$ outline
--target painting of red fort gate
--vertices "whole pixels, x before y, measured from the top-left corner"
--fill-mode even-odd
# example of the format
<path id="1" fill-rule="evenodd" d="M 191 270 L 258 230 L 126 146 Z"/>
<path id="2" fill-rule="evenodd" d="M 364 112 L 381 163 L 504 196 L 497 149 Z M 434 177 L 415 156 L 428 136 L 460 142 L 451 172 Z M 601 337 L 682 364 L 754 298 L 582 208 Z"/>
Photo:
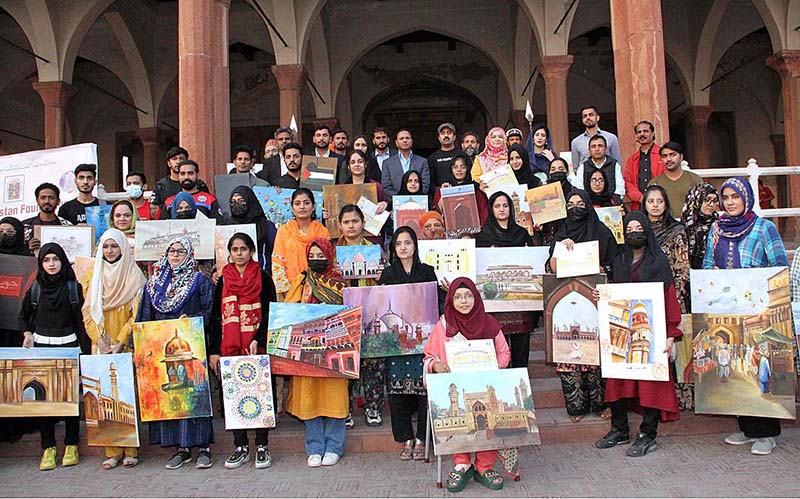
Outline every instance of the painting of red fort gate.
<path id="1" fill-rule="evenodd" d="M 428 400 L 433 431 L 435 455 L 444 455 L 536 445 L 541 443 L 530 386 L 528 370 L 523 368 L 482 371 L 433 374 L 427 377 Z"/>
<path id="2" fill-rule="evenodd" d="M 79 394 L 78 367 L 79 348 L 42 348 L 0 348 L 0 417 L 75 416 L 79 415 Z"/>
<path id="3" fill-rule="evenodd" d="M 126 353 L 103 355 L 84 355 L 80 356 L 81 378 L 88 445 L 95 446 L 139 447 L 138 425 L 132 353 Z"/>

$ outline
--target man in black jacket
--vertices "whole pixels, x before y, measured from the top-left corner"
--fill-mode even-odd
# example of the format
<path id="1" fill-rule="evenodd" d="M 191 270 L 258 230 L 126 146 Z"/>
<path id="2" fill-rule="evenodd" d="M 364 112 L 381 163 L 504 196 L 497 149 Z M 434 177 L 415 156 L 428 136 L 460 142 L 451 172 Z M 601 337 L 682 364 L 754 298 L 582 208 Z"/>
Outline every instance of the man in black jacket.
<path id="1" fill-rule="evenodd" d="M 450 178 L 451 174 L 450 170 L 453 159 L 460 151 L 455 145 L 456 133 L 455 125 L 451 123 L 442 123 L 437 130 L 440 148 L 428 157 L 428 165 L 431 177 L 431 186 L 440 187 L 442 183 L 448 182 Z"/>
<path id="2" fill-rule="evenodd" d="M 187 150 L 179 146 L 174 146 L 168 150 L 166 157 L 166 164 L 169 170 L 169 174 L 158 181 L 153 189 L 150 201 L 151 205 L 151 219 L 158 220 L 161 211 L 167 209 L 163 206 L 166 200 L 181 191 L 181 186 L 179 176 L 179 167 L 180 163 L 188 159 L 189 155 Z M 200 191 L 209 192 L 207 185 L 201 180 L 198 179 L 197 187 Z"/>

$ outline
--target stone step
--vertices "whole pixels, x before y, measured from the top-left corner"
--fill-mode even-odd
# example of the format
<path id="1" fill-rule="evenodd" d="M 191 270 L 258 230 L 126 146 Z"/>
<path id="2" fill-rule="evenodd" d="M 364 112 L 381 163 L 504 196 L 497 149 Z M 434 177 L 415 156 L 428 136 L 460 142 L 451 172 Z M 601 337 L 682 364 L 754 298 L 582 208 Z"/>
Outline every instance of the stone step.
<path id="1" fill-rule="evenodd" d="M 565 407 L 565 401 L 563 395 L 560 378 L 556 377 L 547 377 L 543 378 L 532 378 L 530 379 L 534 402 L 535 409 L 556 408 L 561 408 Z"/>

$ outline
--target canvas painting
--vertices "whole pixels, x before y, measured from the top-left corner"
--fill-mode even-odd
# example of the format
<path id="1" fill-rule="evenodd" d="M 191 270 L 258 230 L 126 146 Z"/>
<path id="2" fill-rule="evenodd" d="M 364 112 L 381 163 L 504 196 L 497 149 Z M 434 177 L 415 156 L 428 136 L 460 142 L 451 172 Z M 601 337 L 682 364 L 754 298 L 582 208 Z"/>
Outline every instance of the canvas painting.
<path id="1" fill-rule="evenodd" d="M 351 308 L 335 305 L 284 303 L 270 303 L 270 308 L 267 343 L 267 353 L 271 355 L 271 369 L 274 374 L 358 379 L 360 366 L 361 331 L 362 311 L 360 307 Z"/>
<path id="2" fill-rule="evenodd" d="M 79 348 L 41 348 L 0 348 L 0 418 L 8 417 L 79 416 Z"/>
<path id="3" fill-rule="evenodd" d="M 513 187 L 519 185 L 513 170 L 509 164 L 505 164 L 482 174 L 480 178 L 480 181 L 488 186 L 486 192 L 488 198 L 497 191 L 502 190 L 506 187 Z"/>
<path id="4" fill-rule="evenodd" d="M 91 446 L 139 447 L 138 420 L 132 353 L 120 353 L 104 355 L 80 355 L 81 380 L 87 436 L 90 447 Z"/>
<path id="5" fill-rule="evenodd" d="M 107 204 L 105 205 L 87 207 L 85 208 L 86 222 L 87 224 L 94 227 L 95 240 L 95 244 L 99 243 L 99 239 L 109 227 L 109 218 L 111 210 L 113 206 L 112 204 Z"/>
<path id="6" fill-rule="evenodd" d="M 273 389 L 271 380 L 270 361 L 270 355 L 220 357 L 221 380 L 223 399 L 225 426 L 226 430 L 241 429 L 274 428 L 276 423 L 274 408 Z"/>
<path id="7" fill-rule="evenodd" d="M 135 323 L 133 327 L 134 359 L 139 403 L 142 421 L 158 421 L 211 416 L 212 412 L 204 329 L 202 317 Z"/>
<path id="8" fill-rule="evenodd" d="M 271 221 L 278 227 L 294 218 L 291 205 L 291 197 L 295 190 L 293 189 L 285 189 L 278 187 L 261 187 L 257 186 L 252 189 L 262 206 L 267 219 Z M 313 191 L 316 203 L 315 212 L 318 220 L 322 220 L 323 200 L 323 196 L 321 192 Z"/>
<path id="9" fill-rule="evenodd" d="M 186 236 L 192 242 L 196 260 L 211 260 L 215 258 L 215 235 L 216 219 L 199 218 L 188 220 L 173 220 L 141 221 L 136 224 L 135 235 L 135 261 L 157 261 L 161 259 L 166 251 L 168 242 L 177 236 Z"/>
<path id="10" fill-rule="evenodd" d="M 10 255 L 0 255 L 0 329 L 15 331 L 19 329 L 18 318 L 24 296 L 36 278 L 37 268 L 37 259 L 33 257 Z"/>
<path id="11" fill-rule="evenodd" d="M 473 184 L 454 187 L 442 188 L 440 204 L 445 222 L 446 237 L 450 239 L 456 239 L 465 234 L 474 234 L 479 232 L 481 228 L 480 219 L 475 194 L 475 188 Z"/>
<path id="12" fill-rule="evenodd" d="M 595 210 L 599 219 L 613 234 L 618 244 L 624 244 L 624 227 L 623 223 L 624 213 L 624 207 L 620 206 L 610 206 L 612 207 L 599 208 L 595 208 Z"/>
<path id="13" fill-rule="evenodd" d="M 380 274 L 382 258 L 381 246 L 377 245 L 349 246 L 339 245 L 336 248 L 336 258 L 337 266 L 345 279 L 377 279 Z"/>
<path id="14" fill-rule="evenodd" d="M 389 211 L 383 211 L 380 215 L 377 212 L 378 207 L 376 203 L 362 196 L 356 204 L 362 211 L 365 218 L 364 231 L 374 236 L 380 235 L 382 229 L 388 220 L 390 213 Z"/>
<path id="15" fill-rule="evenodd" d="M 410 227 L 418 237 L 422 234 L 420 223 L 420 219 L 428 210 L 428 197 L 424 195 L 397 195 L 392 198 L 394 228 L 395 232 L 399 227 L 406 226 Z"/>
<path id="16" fill-rule="evenodd" d="M 372 183 L 364 184 L 325 185 L 323 188 L 323 195 L 325 202 L 325 208 L 329 217 L 325 224 L 329 231 L 331 239 L 338 239 L 341 235 L 338 223 L 338 217 L 342 207 L 351 204 L 356 204 L 361 197 L 365 197 L 373 202 L 377 202 L 377 194 L 376 185 Z"/>
<path id="17" fill-rule="evenodd" d="M 34 230 L 39 233 L 39 238 L 42 245 L 50 242 L 59 244 L 64 250 L 70 263 L 74 263 L 76 257 L 80 256 L 85 257 L 92 257 L 94 254 L 95 240 L 94 227 L 90 226 L 35 226 Z"/>
<path id="18" fill-rule="evenodd" d="M 556 182 L 548 184 L 526 191 L 526 198 L 530 207 L 533 220 L 538 225 L 542 225 L 549 222 L 566 218 L 566 203 L 560 182 Z"/>
<path id="19" fill-rule="evenodd" d="M 692 340 L 693 336 L 692 323 L 692 314 L 683 314 L 679 328 L 683 334 L 681 341 L 675 341 L 674 346 L 676 355 L 674 360 L 676 372 L 676 383 L 694 383 L 693 366 L 693 357 Z"/>
<path id="20" fill-rule="evenodd" d="M 573 249 L 569 251 L 564 244 L 560 242 L 556 242 L 552 258 L 556 259 L 556 274 L 560 278 L 597 274 L 600 270 L 599 249 L 599 241 L 586 241 L 588 242 L 574 244 Z"/>
<path id="21" fill-rule="evenodd" d="M 87 290 L 93 276 L 94 268 L 95 258 L 81 257 L 76 257 L 73 265 L 73 270 L 79 283 L 80 283 L 84 292 Z"/>
<path id="22" fill-rule="evenodd" d="M 468 372 L 433 374 L 426 376 L 430 416 L 433 433 L 435 455 L 448 455 L 459 453 L 537 445 L 541 443 L 532 396 L 528 371 L 523 368 Z"/>
<path id="23" fill-rule="evenodd" d="M 369 358 L 415 354 L 422 353 L 423 344 L 432 331 L 439 318 L 437 300 L 437 284 L 433 282 L 380 286 L 351 287 L 344 290 L 344 304 L 362 308 L 361 358 Z"/>
<path id="24" fill-rule="evenodd" d="M 691 270 L 693 347 L 696 413 L 702 413 L 796 419 L 795 391 L 796 383 L 792 313 L 789 270 L 785 267 L 724 270 Z"/>
<path id="25" fill-rule="evenodd" d="M 420 261 L 433 266 L 439 280 L 446 279 L 451 282 L 458 277 L 467 277 L 476 283 L 477 277 L 475 239 L 459 239 L 455 240 L 418 240 Z"/>
<path id="26" fill-rule="evenodd" d="M 300 182 L 300 186 L 308 188 L 313 191 L 323 191 L 323 186 L 336 184 L 337 173 L 338 159 L 331 157 L 326 158 L 307 155 L 303 155 Z"/>
<path id="27" fill-rule="evenodd" d="M 231 217 L 230 206 L 230 197 L 234 189 L 239 186 L 246 186 L 250 187 L 261 186 L 266 187 L 270 184 L 250 173 L 233 174 L 219 175 L 214 175 L 214 191 L 220 207 L 226 217 Z"/>
<path id="28" fill-rule="evenodd" d="M 244 233 L 250 236 L 255 244 L 257 241 L 257 233 L 255 224 L 239 224 L 235 225 L 215 226 L 215 258 L 217 270 L 221 273 L 223 267 L 230 262 L 228 248 L 228 244 L 231 237 L 236 233 Z M 251 260 L 258 261 L 258 257 L 257 253 L 253 253 Z"/>
<path id="29" fill-rule="evenodd" d="M 593 290 L 599 285 L 606 283 L 606 274 L 601 274 L 561 279 L 552 274 L 548 274 L 543 277 L 545 311 L 546 357 L 547 362 L 599 366 L 600 362 L 600 344 L 597 306 L 593 300 Z"/>
<path id="30" fill-rule="evenodd" d="M 523 247 L 519 248 L 476 248 L 476 285 L 481 294 L 487 312 L 522 311 L 542 310 L 543 301 L 542 275 L 546 273 L 544 266 L 549 256 L 549 249 L 545 247 Z"/>
<path id="31" fill-rule="evenodd" d="M 471 340 L 457 341 L 451 340 L 444 343 L 448 368 L 453 372 L 489 371 L 499 369 L 497 361 L 496 352 L 493 339 L 482 339 L 478 340 Z"/>

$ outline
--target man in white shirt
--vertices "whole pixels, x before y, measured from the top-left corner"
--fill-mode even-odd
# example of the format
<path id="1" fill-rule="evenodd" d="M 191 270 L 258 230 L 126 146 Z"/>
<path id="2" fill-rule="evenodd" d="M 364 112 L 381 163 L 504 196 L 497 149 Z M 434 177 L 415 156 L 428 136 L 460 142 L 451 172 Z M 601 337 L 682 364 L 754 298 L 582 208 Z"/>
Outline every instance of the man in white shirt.
<path id="1" fill-rule="evenodd" d="M 620 163 L 606 154 L 607 149 L 606 138 L 602 135 L 597 134 L 590 139 L 589 144 L 590 157 L 580 164 L 576 171 L 573 186 L 579 189 L 589 190 L 591 176 L 594 171 L 600 169 L 604 170 L 608 182 L 606 186 L 606 192 L 615 194 L 622 198 L 625 194 L 625 186 Z"/>

